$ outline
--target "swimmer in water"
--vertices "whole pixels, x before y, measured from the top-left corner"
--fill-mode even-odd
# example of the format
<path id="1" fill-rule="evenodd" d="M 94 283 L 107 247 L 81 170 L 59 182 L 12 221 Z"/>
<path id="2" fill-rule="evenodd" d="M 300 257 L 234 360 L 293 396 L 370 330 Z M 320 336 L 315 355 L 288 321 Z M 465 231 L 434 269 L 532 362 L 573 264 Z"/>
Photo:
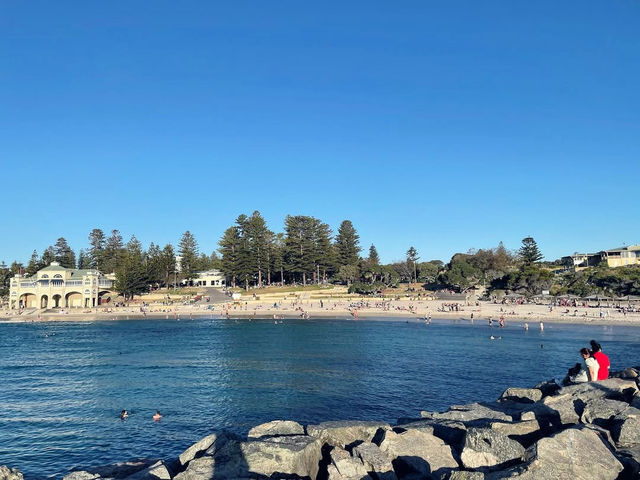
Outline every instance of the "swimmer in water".
<path id="1" fill-rule="evenodd" d="M 154 421 L 158 421 L 163 417 L 157 409 L 156 411 L 152 418 L 153 418 Z"/>
<path id="2" fill-rule="evenodd" d="M 120 413 L 120 418 L 123 420 L 125 420 L 127 417 L 128 419 L 129 413 L 125 410 L 123 409 Z"/>

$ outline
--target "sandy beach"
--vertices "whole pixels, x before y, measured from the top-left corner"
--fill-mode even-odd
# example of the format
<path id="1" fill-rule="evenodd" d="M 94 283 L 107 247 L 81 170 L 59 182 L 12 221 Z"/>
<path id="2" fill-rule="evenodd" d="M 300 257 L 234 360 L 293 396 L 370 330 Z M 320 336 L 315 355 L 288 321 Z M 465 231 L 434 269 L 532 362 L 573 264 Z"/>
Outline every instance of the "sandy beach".
<path id="1" fill-rule="evenodd" d="M 324 292 L 311 294 L 273 293 L 255 298 L 251 295 L 243 296 L 240 300 L 223 303 L 207 303 L 205 298 L 197 303 L 177 302 L 166 306 L 160 299 L 140 297 L 126 306 L 51 310 L 43 311 L 34 310 L 21 312 L 5 310 L 0 311 L 0 322 L 81 321 L 140 319 L 184 319 L 200 317 L 215 318 L 263 318 L 276 319 L 307 318 L 334 318 L 350 320 L 394 319 L 424 321 L 429 318 L 486 322 L 490 320 L 497 326 L 501 318 L 506 326 L 515 321 L 522 326 L 526 321 L 532 328 L 539 328 L 539 322 L 553 322 L 587 324 L 597 324 L 640 325 L 640 312 L 624 312 L 612 307 L 571 307 L 530 304 L 505 304 L 482 301 L 448 301 L 413 298 L 375 298 L 341 294 L 333 295 Z"/>

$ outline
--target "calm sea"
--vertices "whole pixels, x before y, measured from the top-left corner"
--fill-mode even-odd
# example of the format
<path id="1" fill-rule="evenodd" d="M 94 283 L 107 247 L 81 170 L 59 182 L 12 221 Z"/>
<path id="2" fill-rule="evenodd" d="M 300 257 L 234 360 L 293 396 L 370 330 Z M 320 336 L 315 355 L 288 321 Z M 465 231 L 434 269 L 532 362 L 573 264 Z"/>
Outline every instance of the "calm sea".
<path id="1" fill-rule="evenodd" d="M 507 386 L 531 386 L 547 378 L 562 377 L 569 366 L 581 360 L 577 350 L 597 338 L 611 359 L 613 369 L 640 364 L 640 329 L 629 327 L 578 326 L 546 324 L 542 334 L 534 323 L 528 333 L 514 320 L 503 329 L 489 327 L 484 321 L 435 321 L 430 325 L 413 321 L 357 321 L 329 320 L 287 321 L 275 325 L 273 320 L 235 321 L 203 319 L 74 323 L 0 324 L 0 463 L 21 469 L 27 478 L 60 477 L 74 467 L 102 465 L 135 457 L 172 458 L 192 443 L 216 429 L 226 428 L 245 434 L 251 426 L 275 419 L 292 419 L 304 424 L 341 419 L 364 419 L 394 422 L 400 417 L 419 416 L 420 410 L 442 410 L 453 404 L 496 399 Z M 130 419 L 122 421 L 117 417 L 122 408 L 131 411 Z M 159 423 L 150 418 L 157 408 L 165 415 Z M 503 339 L 490 340 L 491 333 Z"/>

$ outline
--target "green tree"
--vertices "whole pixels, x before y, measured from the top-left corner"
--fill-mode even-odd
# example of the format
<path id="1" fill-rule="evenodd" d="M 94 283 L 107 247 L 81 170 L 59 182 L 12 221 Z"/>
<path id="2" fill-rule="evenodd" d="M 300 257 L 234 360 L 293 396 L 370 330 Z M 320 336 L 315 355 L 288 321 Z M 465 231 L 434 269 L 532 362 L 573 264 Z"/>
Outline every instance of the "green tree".
<path id="1" fill-rule="evenodd" d="M 178 252 L 181 258 L 181 276 L 189 281 L 194 278 L 197 271 L 198 249 L 198 245 L 194 237 L 188 229 L 182 236 L 178 246 Z"/>
<path id="2" fill-rule="evenodd" d="M 209 259 L 209 264 L 211 269 L 215 269 L 220 270 L 222 269 L 222 265 L 221 260 L 215 250 L 210 254 Z"/>
<path id="3" fill-rule="evenodd" d="M 359 275 L 358 267 L 355 265 L 343 265 L 339 268 L 338 275 L 339 280 L 345 283 L 349 286 L 356 281 Z"/>
<path id="4" fill-rule="evenodd" d="M 375 265 L 379 265 L 380 261 L 378 253 L 376 248 L 373 244 L 370 246 L 368 260 L 370 264 Z"/>
<path id="5" fill-rule="evenodd" d="M 317 247 L 314 238 L 315 234 L 314 229 L 317 228 L 316 219 L 308 216 L 288 216 L 285 219 L 285 260 L 286 270 L 291 274 L 293 278 L 301 280 L 303 285 L 307 285 L 307 279 L 315 273 L 317 262 Z"/>
<path id="6" fill-rule="evenodd" d="M 439 273 L 443 266 L 443 263 L 439 260 L 434 260 L 427 262 L 421 262 L 417 264 L 417 280 L 425 283 L 430 284 L 435 282 L 437 278 Z"/>
<path id="7" fill-rule="evenodd" d="M 285 238 L 283 233 L 278 233 L 273 236 L 271 244 L 272 252 L 270 258 L 271 258 L 272 266 L 273 271 L 279 272 L 279 278 L 281 285 L 284 285 L 285 252 Z"/>
<path id="8" fill-rule="evenodd" d="M 440 283 L 446 287 L 463 290 L 475 285 L 481 280 L 482 273 L 468 260 L 469 256 L 464 254 L 455 254 L 445 269 L 440 275 L 438 279 Z"/>
<path id="9" fill-rule="evenodd" d="M 30 276 L 35 274 L 41 268 L 40 259 L 38 255 L 36 250 L 33 250 L 33 251 L 28 264 L 25 270 L 25 273 Z"/>
<path id="10" fill-rule="evenodd" d="M 3 260 L 0 264 L 0 297 L 4 298 L 8 296 L 10 291 L 10 280 L 12 276 L 11 270 Z"/>
<path id="11" fill-rule="evenodd" d="M 49 246 L 43 253 L 40 262 L 40 264 L 42 268 L 48 266 L 54 261 L 55 261 L 55 256 L 54 252 L 53 247 Z"/>
<path id="12" fill-rule="evenodd" d="M 115 228 L 105 242 L 104 251 L 102 255 L 102 268 L 105 273 L 112 273 L 117 271 L 122 265 L 124 253 L 124 248 L 122 236 L 118 230 Z"/>
<path id="13" fill-rule="evenodd" d="M 412 246 L 408 249 L 408 250 L 406 254 L 406 260 L 409 265 L 412 266 L 413 272 L 413 281 L 417 283 L 417 268 L 416 263 L 419 258 L 417 250 Z"/>
<path id="14" fill-rule="evenodd" d="M 326 283 L 328 275 L 334 272 L 335 268 L 335 251 L 331 241 L 332 232 L 328 224 L 322 222 L 318 219 L 311 217 L 309 224 L 310 234 L 310 238 L 312 245 L 312 254 L 315 267 L 313 274 L 314 283 L 318 284 L 321 282 Z"/>
<path id="15" fill-rule="evenodd" d="M 147 265 L 149 281 L 158 285 L 164 283 L 165 279 L 165 272 L 163 266 L 163 256 L 159 246 L 151 242 L 145 256 Z"/>
<path id="16" fill-rule="evenodd" d="M 339 266 L 346 265 L 354 265 L 358 263 L 360 250 L 359 241 L 359 237 L 351 221 L 347 220 L 344 220 L 339 227 L 335 241 L 335 245 L 337 256 L 337 263 Z"/>
<path id="17" fill-rule="evenodd" d="M 246 245 L 248 257 L 247 262 L 249 265 L 249 271 L 251 276 L 256 275 L 258 287 L 263 285 L 263 276 L 268 267 L 269 243 L 272 232 L 270 232 L 264 219 L 258 211 L 254 211 L 251 217 L 246 218 L 242 226 L 240 225 L 243 235 L 246 236 Z"/>
<path id="18" fill-rule="evenodd" d="M 161 264 L 161 269 L 164 282 L 167 286 L 171 284 L 173 277 L 174 288 L 177 283 L 176 261 L 176 257 L 174 249 L 171 244 L 166 244 L 162 251 L 160 260 Z"/>
<path id="19" fill-rule="evenodd" d="M 90 247 L 87 254 L 89 259 L 90 267 L 102 271 L 103 267 L 103 260 L 105 245 L 105 235 L 103 231 L 96 228 L 91 231 L 88 238 L 89 238 Z"/>
<path id="20" fill-rule="evenodd" d="M 79 251 L 77 263 L 79 269 L 88 269 L 92 268 L 91 265 L 91 261 L 90 259 L 83 249 L 80 249 Z"/>
<path id="21" fill-rule="evenodd" d="M 538 295 L 544 290 L 548 290 L 551 286 L 553 282 L 553 272 L 547 269 L 534 265 L 525 265 L 522 269 L 512 272 L 507 275 L 507 280 L 506 285 L 509 290 L 527 295 Z"/>
<path id="22" fill-rule="evenodd" d="M 149 281 L 149 277 L 141 244 L 133 235 L 127 244 L 122 256 L 122 263 L 116 274 L 116 280 L 115 287 L 120 294 L 127 300 L 131 299 L 136 295 L 148 291 Z"/>
<path id="23" fill-rule="evenodd" d="M 219 250 L 221 254 L 221 270 L 230 281 L 232 287 L 236 287 L 239 271 L 238 258 L 240 247 L 240 236 L 238 226 L 232 226 L 225 231 L 219 243 Z"/>
<path id="24" fill-rule="evenodd" d="M 65 238 L 60 237 L 54 246 L 54 251 L 55 259 L 62 267 L 69 268 L 75 268 L 76 264 L 75 258 L 75 254 L 68 244 Z"/>
<path id="25" fill-rule="evenodd" d="M 540 251 L 535 240 L 531 237 L 527 237 L 522 240 L 522 245 L 518 252 L 520 257 L 525 265 L 530 265 L 539 261 L 543 258 L 543 256 Z"/>

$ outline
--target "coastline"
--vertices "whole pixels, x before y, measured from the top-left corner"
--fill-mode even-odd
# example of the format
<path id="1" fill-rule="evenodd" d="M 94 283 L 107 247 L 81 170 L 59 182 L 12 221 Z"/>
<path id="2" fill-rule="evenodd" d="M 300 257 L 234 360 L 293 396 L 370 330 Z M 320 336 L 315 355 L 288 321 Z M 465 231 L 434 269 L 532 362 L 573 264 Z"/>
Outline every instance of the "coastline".
<path id="1" fill-rule="evenodd" d="M 185 319 L 198 318 L 225 319 L 302 319 L 303 315 L 310 319 L 321 319 L 407 321 L 424 321 L 429 317 L 436 321 L 457 320 L 472 322 L 485 323 L 491 318 L 496 327 L 500 317 L 504 317 L 505 325 L 516 322 L 522 326 L 526 322 L 532 330 L 539 328 L 539 322 L 588 325 L 617 325 L 640 326 L 640 313 L 628 313 L 624 315 L 612 308 L 554 307 L 551 311 L 547 305 L 526 304 L 520 305 L 511 304 L 505 305 L 486 302 L 470 305 L 460 305 L 459 310 L 441 311 L 446 302 L 435 300 L 393 300 L 384 304 L 378 299 L 359 297 L 353 300 L 324 300 L 329 306 L 321 306 L 319 300 L 306 300 L 290 302 L 283 300 L 279 302 L 252 300 L 214 304 L 176 305 L 162 305 L 152 304 L 142 310 L 141 304 L 133 303 L 128 307 L 86 309 L 34 312 L 20 315 L 8 310 L 0 311 L 0 323 L 20 323 L 85 321 Z"/>

